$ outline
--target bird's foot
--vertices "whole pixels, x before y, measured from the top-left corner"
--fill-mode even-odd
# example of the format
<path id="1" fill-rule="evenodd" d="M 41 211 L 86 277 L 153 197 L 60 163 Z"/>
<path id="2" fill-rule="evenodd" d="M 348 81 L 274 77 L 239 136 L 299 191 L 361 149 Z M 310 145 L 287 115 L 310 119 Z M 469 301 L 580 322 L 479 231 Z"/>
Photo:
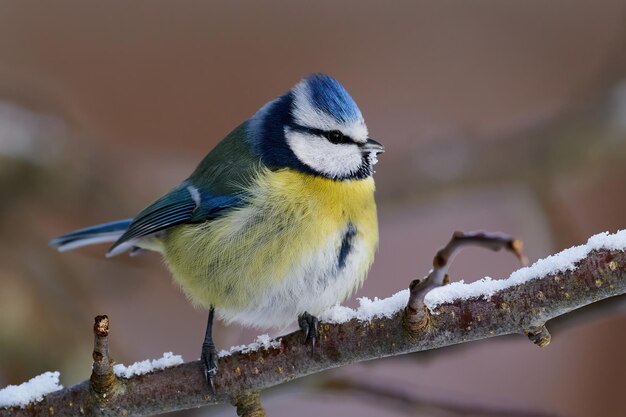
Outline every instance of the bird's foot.
<path id="1" fill-rule="evenodd" d="M 311 354 L 313 355 L 315 350 L 315 346 L 318 338 L 318 331 L 319 323 L 318 318 L 306 312 L 298 316 L 298 323 L 301 330 L 305 338 L 305 344 L 311 344 Z"/>
<path id="2" fill-rule="evenodd" d="M 216 375 L 218 369 L 217 362 L 218 357 L 216 349 L 213 343 L 204 343 L 202 346 L 201 363 L 202 361 L 204 375 L 207 382 L 211 388 L 212 392 L 215 394 L 214 376 Z"/>

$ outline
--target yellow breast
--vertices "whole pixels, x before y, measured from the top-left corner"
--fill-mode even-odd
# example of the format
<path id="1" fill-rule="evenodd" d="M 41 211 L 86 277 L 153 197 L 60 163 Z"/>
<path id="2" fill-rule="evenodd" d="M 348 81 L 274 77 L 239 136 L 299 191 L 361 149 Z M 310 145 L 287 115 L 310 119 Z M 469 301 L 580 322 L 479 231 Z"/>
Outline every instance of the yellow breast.
<path id="1" fill-rule="evenodd" d="M 372 262 L 378 241 L 378 232 L 373 179 L 337 181 L 285 169 L 275 172 L 263 170 L 248 188 L 247 204 L 217 219 L 202 224 L 174 227 L 163 238 L 164 256 L 176 280 L 190 299 L 197 305 L 222 307 L 230 309 L 245 308 L 265 289 L 283 285 L 293 271 L 307 259 L 314 257 L 321 248 L 332 245 L 339 254 L 345 230 L 350 223 L 354 226 L 362 251 L 358 267 L 354 272 L 354 289 L 360 285 Z"/>

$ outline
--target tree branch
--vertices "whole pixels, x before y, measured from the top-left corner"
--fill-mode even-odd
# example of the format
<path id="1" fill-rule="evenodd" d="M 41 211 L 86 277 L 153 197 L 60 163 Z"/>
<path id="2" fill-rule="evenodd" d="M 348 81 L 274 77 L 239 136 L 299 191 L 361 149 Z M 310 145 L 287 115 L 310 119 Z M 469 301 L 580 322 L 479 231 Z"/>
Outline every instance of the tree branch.
<path id="1" fill-rule="evenodd" d="M 626 254 L 625 250 L 600 249 L 590 251 L 569 270 L 540 276 L 517 285 L 508 286 L 492 294 L 464 299 L 455 299 L 439 304 L 430 311 L 426 306 L 416 308 L 424 315 L 425 324 L 416 328 L 406 326 L 405 316 L 411 309 L 399 309 L 395 313 L 363 322 L 355 319 L 340 324 L 320 323 L 319 345 L 313 357 L 298 331 L 280 338 L 280 347 L 254 350 L 222 357 L 219 362 L 220 371 L 215 378 L 216 393 L 212 393 L 204 379 L 200 360 L 126 379 L 117 377 L 108 395 L 98 394 L 89 380 L 47 395 L 42 401 L 20 408 L 0 409 L 0 416 L 86 415 L 107 416 L 142 416 L 218 403 L 236 403 L 243 411 L 247 404 L 254 404 L 249 415 L 262 415 L 257 391 L 301 377 L 356 362 L 420 351 L 507 334 L 525 334 L 541 346 L 550 339 L 544 324 L 549 320 L 599 300 L 626 293 Z M 410 294 L 406 291 L 406 303 Z"/>

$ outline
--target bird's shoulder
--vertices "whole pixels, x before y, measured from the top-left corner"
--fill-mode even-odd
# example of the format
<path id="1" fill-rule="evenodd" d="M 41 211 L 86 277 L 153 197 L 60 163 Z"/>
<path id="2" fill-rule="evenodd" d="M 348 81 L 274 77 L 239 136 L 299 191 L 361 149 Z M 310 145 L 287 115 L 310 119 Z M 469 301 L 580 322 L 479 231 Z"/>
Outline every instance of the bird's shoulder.
<path id="1" fill-rule="evenodd" d="M 186 182 L 196 187 L 202 192 L 214 195 L 226 195 L 239 193 L 248 188 L 263 166 L 260 158 L 254 151 L 247 137 L 246 123 L 243 123 L 232 131 L 209 152 L 198 165 Z"/>

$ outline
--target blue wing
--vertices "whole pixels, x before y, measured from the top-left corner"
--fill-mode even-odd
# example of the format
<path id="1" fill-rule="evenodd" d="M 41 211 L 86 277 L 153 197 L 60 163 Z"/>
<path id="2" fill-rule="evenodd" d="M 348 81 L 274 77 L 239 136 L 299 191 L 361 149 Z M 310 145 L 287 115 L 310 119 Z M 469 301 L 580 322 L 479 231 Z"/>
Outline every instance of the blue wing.
<path id="1" fill-rule="evenodd" d="M 187 180 L 177 187 L 157 200 L 138 214 L 132 221 L 128 228 L 107 252 L 107 256 L 112 256 L 124 251 L 133 245 L 128 245 L 133 241 L 183 223 L 195 223 L 202 222 L 216 218 L 226 210 L 243 205 L 242 194 L 218 195 L 212 195 L 193 185 Z"/>
<path id="2" fill-rule="evenodd" d="M 89 227 L 74 231 L 64 235 L 55 238 L 50 241 L 49 245 L 56 248 L 62 252 L 78 248 L 83 246 L 100 243 L 108 243 L 117 241 L 132 222 L 132 219 L 126 219 Z"/>

